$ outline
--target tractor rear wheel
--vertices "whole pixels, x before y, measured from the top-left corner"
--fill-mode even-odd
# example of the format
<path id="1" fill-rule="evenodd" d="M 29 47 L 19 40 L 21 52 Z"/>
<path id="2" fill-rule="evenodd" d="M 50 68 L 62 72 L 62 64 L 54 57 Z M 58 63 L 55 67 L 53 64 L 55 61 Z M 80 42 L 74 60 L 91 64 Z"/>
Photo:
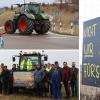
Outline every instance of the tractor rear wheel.
<path id="1" fill-rule="evenodd" d="M 23 15 L 19 18 L 18 27 L 20 34 L 25 35 L 31 35 L 33 31 L 33 22 L 28 18 L 26 17 L 28 16 Z"/>
<path id="2" fill-rule="evenodd" d="M 7 34 L 14 34 L 14 33 L 16 30 L 14 23 L 12 20 L 9 20 L 5 22 L 4 28 Z"/>
<path id="3" fill-rule="evenodd" d="M 50 21 L 48 20 L 43 21 L 39 22 L 41 23 L 35 24 L 34 28 L 36 32 L 36 33 L 40 34 L 44 34 L 48 32 L 50 28 Z"/>

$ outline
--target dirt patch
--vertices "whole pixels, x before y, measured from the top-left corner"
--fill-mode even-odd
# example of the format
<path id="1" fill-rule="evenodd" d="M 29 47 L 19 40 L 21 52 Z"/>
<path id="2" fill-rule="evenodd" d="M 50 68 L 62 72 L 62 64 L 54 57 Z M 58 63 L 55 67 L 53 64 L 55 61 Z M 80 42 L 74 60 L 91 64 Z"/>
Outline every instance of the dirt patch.
<path id="1" fill-rule="evenodd" d="M 52 98 L 48 97 L 44 98 L 46 97 L 39 98 L 41 97 L 28 96 L 20 95 L 16 95 L 4 96 L 1 95 L 0 98 L 0 100 L 52 100 Z M 77 98 L 73 98 L 72 100 L 79 100 Z M 67 100 L 64 98 L 62 99 L 60 100 Z"/>

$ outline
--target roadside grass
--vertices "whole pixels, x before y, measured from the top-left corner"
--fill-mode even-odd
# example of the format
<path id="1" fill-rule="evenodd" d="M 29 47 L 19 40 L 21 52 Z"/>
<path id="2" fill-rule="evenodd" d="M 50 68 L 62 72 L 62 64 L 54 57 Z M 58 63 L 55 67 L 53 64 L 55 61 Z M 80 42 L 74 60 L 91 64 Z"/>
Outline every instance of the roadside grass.
<path id="1" fill-rule="evenodd" d="M 5 22 L 10 19 L 13 19 L 14 13 L 13 11 L 9 10 L 5 11 L 0 15 L 0 26 L 4 26 Z"/>
<path id="2" fill-rule="evenodd" d="M 4 27 L 3 29 L 0 29 L 0 34 L 5 33 Z"/>
<path id="3" fill-rule="evenodd" d="M 56 16 L 55 17 L 53 21 L 56 23 L 57 23 L 58 26 L 61 21 L 63 26 L 63 27 L 69 29 L 70 27 L 70 22 L 73 21 L 80 19 L 79 18 L 79 12 L 72 12 L 68 10 L 68 11 L 64 9 L 65 10 L 59 10 L 59 12 L 62 13 Z M 51 6 L 42 8 L 44 11 L 50 15 L 53 15 L 55 11 L 56 8 L 58 11 L 58 8 L 56 7 L 49 7 Z"/>

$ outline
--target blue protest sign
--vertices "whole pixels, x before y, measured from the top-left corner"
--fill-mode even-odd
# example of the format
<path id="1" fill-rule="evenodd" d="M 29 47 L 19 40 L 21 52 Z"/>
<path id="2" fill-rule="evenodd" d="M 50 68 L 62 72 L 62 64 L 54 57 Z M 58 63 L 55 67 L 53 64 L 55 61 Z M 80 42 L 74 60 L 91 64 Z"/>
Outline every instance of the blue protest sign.
<path id="1" fill-rule="evenodd" d="M 82 68 L 82 84 L 84 85 L 88 85 L 93 86 L 100 87 L 100 17 L 84 22 L 83 29 L 84 33 L 83 31 L 83 53 Z"/>

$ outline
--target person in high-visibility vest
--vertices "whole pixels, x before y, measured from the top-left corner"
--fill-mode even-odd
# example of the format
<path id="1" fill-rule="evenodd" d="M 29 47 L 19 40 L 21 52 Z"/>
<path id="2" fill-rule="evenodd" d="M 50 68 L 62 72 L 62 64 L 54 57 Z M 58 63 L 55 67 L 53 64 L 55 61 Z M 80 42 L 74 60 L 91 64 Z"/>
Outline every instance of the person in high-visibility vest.
<path id="1" fill-rule="evenodd" d="M 27 64 L 27 69 L 28 71 L 32 70 L 32 63 L 30 59 L 28 59 Z"/>
<path id="2" fill-rule="evenodd" d="M 24 59 L 24 61 L 23 59 L 20 66 L 20 70 L 25 70 L 29 71 L 32 70 L 32 63 L 30 59 L 26 60 L 28 59 Z"/>
<path id="3" fill-rule="evenodd" d="M 48 94 L 49 92 L 50 91 L 50 95 L 52 96 L 52 85 L 51 81 L 50 76 L 52 69 L 52 68 L 50 63 L 49 62 L 46 66 L 46 70 L 45 68 L 46 72 L 47 79 L 47 83 L 46 90 Z M 50 90 L 48 89 L 50 88 Z"/>
<path id="4" fill-rule="evenodd" d="M 52 68 L 50 64 L 48 63 L 46 67 L 46 71 L 49 72 L 50 72 Z"/>

